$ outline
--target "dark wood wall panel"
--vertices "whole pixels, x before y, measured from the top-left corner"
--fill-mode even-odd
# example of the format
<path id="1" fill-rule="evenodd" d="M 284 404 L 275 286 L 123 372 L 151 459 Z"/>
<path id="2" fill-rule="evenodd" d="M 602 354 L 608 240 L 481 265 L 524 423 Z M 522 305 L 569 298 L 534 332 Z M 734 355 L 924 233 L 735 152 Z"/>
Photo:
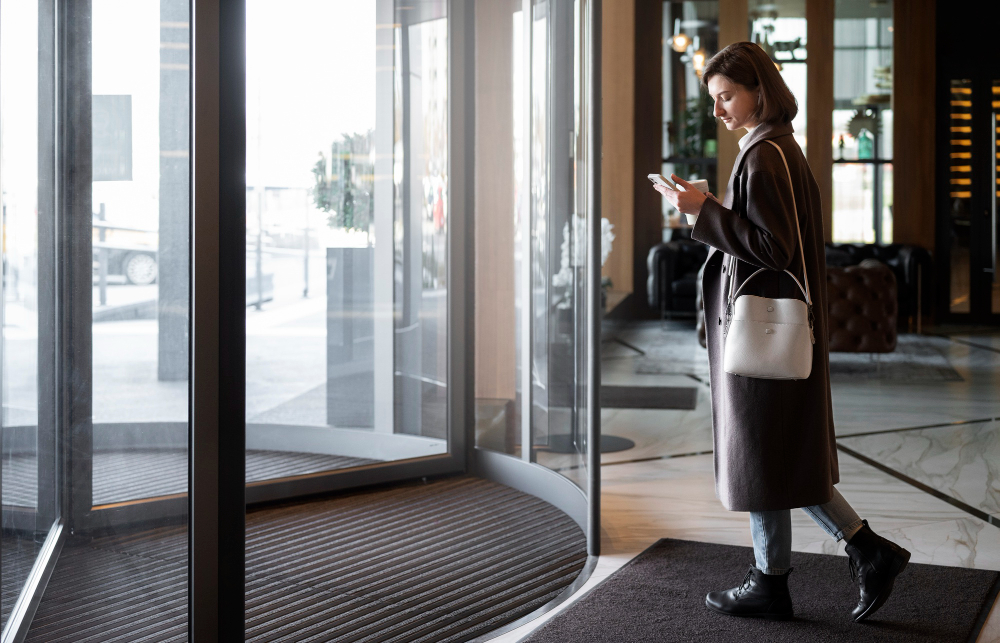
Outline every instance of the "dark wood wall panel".
<path id="1" fill-rule="evenodd" d="M 824 236 L 827 241 L 832 240 L 832 211 L 833 207 L 832 190 L 832 145 L 833 129 L 832 120 L 833 100 L 833 72 L 834 22 L 835 9 L 833 0 L 806 0 L 808 53 L 807 96 L 806 157 L 820 189 L 823 218 Z"/>
<path id="2" fill-rule="evenodd" d="M 651 312 L 645 304 L 646 282 L 648 274 L 646 259 L 651 248 L 662 241 L 663 220 L 661 195 L 653 189 L 645 175 L 654 172 L 659 172 L 662 164 L 662 130 L 663 126 L 662 87 L 662 18 L 663 4 L 661 0 L 635 0 L 635 120 L 634 171 L 630 177 L 634 190 L 633 292 L 640 295 L 642 310 Z"/>
<path id="3" fill-rule="evenodd" d="M 933 252 L 935 245 L 935 140 L 934 136 L 936 63 L 935 58 L 935 0 L 894 0 L 894 53 L 893 101 L 894 113 L 893 135 L 894 145 L 893 229 L 894 242 L 919 245 Z"/>

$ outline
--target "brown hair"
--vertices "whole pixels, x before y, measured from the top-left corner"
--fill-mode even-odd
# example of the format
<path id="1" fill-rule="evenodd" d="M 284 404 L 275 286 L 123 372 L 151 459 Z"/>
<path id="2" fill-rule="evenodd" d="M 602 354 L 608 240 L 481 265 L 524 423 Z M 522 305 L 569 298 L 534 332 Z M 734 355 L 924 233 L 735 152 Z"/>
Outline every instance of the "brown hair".
<path id="1" fill-rule="evenodd" d="M 758 123 L 790 123 L 798 111 L 797 101 L 789 89 L 770 58 L 757 44 L 749 42 L 738 42 L 728 46 L 713 56 L 706 64 L 702 76 L 702 83 L 707 89 L 709 78 L 718 74 L 737 84 L 742 85 L 750 89 L 759 88 L 758 105 L 751 117 Z"/>

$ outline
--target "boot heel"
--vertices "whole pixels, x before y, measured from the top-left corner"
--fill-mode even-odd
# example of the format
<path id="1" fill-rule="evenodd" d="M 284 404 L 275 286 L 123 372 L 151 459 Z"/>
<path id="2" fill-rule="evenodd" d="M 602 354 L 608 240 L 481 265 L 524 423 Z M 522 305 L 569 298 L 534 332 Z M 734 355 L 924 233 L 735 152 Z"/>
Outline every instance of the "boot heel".
<path id="1" fill-rule="evenodd" d="M 900 554 L 896 558 L 893 563 L 891 570 L 892 575 L 896 576 L 905 570 L 911 557 L 911 552 L 901 548 Z"/>

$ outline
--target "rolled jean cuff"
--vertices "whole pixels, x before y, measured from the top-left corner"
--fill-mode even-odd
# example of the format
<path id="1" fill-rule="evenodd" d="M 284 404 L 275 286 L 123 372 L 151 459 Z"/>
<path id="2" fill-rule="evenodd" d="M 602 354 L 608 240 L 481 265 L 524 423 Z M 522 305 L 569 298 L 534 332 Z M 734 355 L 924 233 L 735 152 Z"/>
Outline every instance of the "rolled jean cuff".
<path id="1" fill-rule="evenodd" d="M 844 527 L 833 536 L 838 542 L 844 539 L 846 533 L 853 534 L 863 526 L 863 522 L 862 519 L 857 519 Z"/>

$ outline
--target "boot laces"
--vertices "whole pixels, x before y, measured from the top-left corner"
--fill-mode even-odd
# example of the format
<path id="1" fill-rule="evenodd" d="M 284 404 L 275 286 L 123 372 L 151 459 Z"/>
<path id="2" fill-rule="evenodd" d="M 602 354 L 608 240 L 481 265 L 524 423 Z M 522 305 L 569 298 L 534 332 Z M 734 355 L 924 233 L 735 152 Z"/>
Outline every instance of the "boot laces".
<path id="1" fill-rule="evenodd" d="M 852 582 L 860 586 L 862 578 L 862 574 L 860 569 L 852 557 L 848 556 L 849 570 Z"/>
<path id="2" fill-rule="evenodd" d="M 741 595 L 749 591 L 751 587 L 752 583 L 753 575 L 753 569 L 748 569 L 748 570 L 741 584 L 737 589 L 734 596 L 738 599 L 742 596 Z"/>

